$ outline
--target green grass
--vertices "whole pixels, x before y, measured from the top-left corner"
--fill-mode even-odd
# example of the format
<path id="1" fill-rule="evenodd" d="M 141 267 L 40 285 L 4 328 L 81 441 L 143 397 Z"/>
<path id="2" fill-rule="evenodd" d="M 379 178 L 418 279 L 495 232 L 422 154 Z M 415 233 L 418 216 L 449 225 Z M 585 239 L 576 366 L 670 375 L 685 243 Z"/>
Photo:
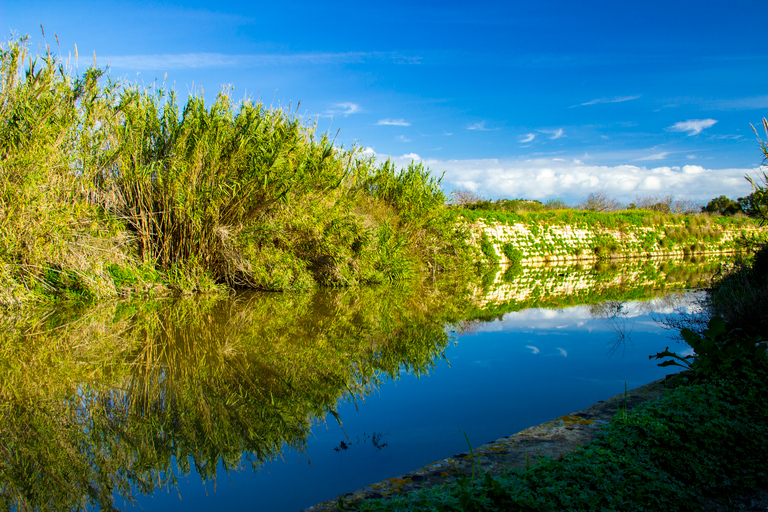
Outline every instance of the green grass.
<path id="1" fill-rule="evenodd" d="M 482 218 L 486 223 L 497 222 L 510 225 L 515 223 L 536 224 L 567 224 L 582 227 L 596 227 L 616 229 L 626 226 L 675 226 L 679 225 L 697 227 L 706 226 L 713 223 L 719 226 L 735 227 L 754 226 L 758 224 L 756 220 L 744 217 L 709 216 L 701 215 L 666 214 L 644 210 L 626 210 L 615 212 L 598 212 L 569 209 L 534 211 L 508 211 L 473 209 L 457 209 L 465 219 L 471 222 L 479 222 Z"/>

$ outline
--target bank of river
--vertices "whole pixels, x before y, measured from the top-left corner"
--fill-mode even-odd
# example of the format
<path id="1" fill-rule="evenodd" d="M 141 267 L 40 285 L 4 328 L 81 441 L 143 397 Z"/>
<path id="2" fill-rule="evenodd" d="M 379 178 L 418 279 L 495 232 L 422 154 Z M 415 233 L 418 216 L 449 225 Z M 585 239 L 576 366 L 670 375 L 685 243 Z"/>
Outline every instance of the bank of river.
<path id="1" fill-rule="evenodd" d="M 657 399 L 665 394 L 672 381 L 669 376 L 598 402 L 585 409 L 561 416 L 555 419 L 488 443 L 423 466 L 413 471 L 381 481 L 308 508 L 303 512 L 340 512 L 339 499 L 347 504 L 430 488 L 452 482 L 461 477 L 471 477 L 481 474 L 502 475 L 514 469 L 521 470 L 537 464 L 538 457 L 558 458 L 593 440 L 598 431 L 610 422 L 616 414 L 629 412 L 644 401 Z"/>

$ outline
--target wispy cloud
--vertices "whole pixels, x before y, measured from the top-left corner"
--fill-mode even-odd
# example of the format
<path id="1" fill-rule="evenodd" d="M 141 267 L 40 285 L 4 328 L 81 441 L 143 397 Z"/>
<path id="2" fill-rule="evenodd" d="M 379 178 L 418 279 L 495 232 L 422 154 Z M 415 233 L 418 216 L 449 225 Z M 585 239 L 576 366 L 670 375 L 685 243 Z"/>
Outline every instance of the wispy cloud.
<path id="1" fill-rule="evenodd" d="M 712 119 L 694 119 L 676 123 L 666 130 L 677 132 L 688 132 L 689 136 L 697 135 L 705 129 L 711 127 L 719 121 Z"/>
<path id="2" fill-rule="evenodd" d="M 567 351 L 565 349 L 561 348 L 556 348 L 563 357 L 567 357 L 568 355 Z"/>
<path id="3" fill-rule="evenodd" d="M 669 154 L 669 152 L 660 152 L 662 153 L 658 153 L 639 158 L 635 159 L 635 161 L 645 161 L 662 160 L 666 158 Z"/>
<path id="4" fill-rule="evenodd" d="M 413 142 L 411 141 L 413 140 L 409 139 L 403 135 L 399 135 L 397 138 L 399 141 L 404 142 Z"/>
<path id="5" fill-rule="evenodd" d="M 403 119 L 382 119 L 375 124 L 379 125 L 400 126 L 411 126 L 411 123 L 407 122 Z"/>
<path id="6" fill-rule="evenodd" d="M 715 110 L 755 110 L 768 109 L 768 95 L 761 96 L 757 96 L 737 98 L 705 100 L 701 102 L 705 108 Z"/>
<path id="7" fill-rule="evenodd" d="M 489 131 L 490 129 L 485 126 L 486 121 L 479 121 L 481 122 L 474 123 L 467 126 L 466 129 L 470 131 Z"/>
<path id="8" fill-rule="evenodd" d="M 525 347 L 531 350 L 533 354 L 539 354 L 540 352 L 539 348 L 536 348 L 538 347 L 528 345 L 528 346 Z"/>
<path id="9" fill-rule="evenodd" d="M 519 143 L 528 143 L 534 140 L 536 136 L 536 135 L 532 133 L 528 133 L 520 139 Z"/>
<path id="10" fill-rule="evenodd" d="M 235 67 L 242 68 L 272 66 L 314 65 L 359 63 L 370 60 L 386 60 L 398 63 L 419 64 L 422 58 L 404 55 L 394 52 L 352 52 L 285 54 L 234 54 L 210 53 L 154 54 L 116 55 L 96 56 L 97 64 L 101 66 L 109 65 L 113 68 L 136 70 L 161 70 L 207 68 Z"/>
<path id="11" fill-rule="evenodd" d="M 327 110 L 326 114 L 331 116 L 336 115 L 343 115 L 345 118 L 349 115 L 359 113 L 363 111 L 358 104 L 350 102 L 343 102 L 341 103 L 337 103 Z"/>
<path id="12" fill-rule="evenodd" d="M 559 128 L 555 130 L 549 130 L 543 129 L 537 130 L 541 133 L 547 134 L 550 135 L 549 139 L 551 140 L 555 140 L 560 138 L 564 136 L 564 130 L 561 128 Z"/>
<path id="13" fill-rule="evenodd" d="M 599 98 L 595 99 L 569 107 L 569 108 L 573 108 L 581 106 L 589 106 L 591 105 L 602 104 L 619 103 L 639 99 L 642 95 L 631 95 L 633 96 L 628 96 L 605 98 Z"/>

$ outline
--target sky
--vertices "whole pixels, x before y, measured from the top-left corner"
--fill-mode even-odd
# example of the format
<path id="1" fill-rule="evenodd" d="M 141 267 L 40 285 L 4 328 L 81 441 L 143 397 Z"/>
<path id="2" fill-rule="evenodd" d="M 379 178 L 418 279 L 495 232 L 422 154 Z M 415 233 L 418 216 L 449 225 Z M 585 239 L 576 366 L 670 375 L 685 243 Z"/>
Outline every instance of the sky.
<path id="1" fill-rule="evenodd" d="M 159 83 L 176 90 L 181 99 L 200 93 L 210 102 L 226 86 L 237 100 L 248 97 L 272 107 L 289 109 L 348 149 L 355 146 L 380 160 L 391 158 L 400 165 L 421 161 L 441 180 L 445 192 L 466 188 L 486 198 L 561 199 L 573 205 L 592 192 L 603 192 L 627 204 L 638 197 L 669 195 L 703 203 L 722 194 L 735 199 L 752 191 L 744 175 L 756 173 L 763 160 L 754 130 L 768 114 L 768 47 L 765 43 L 765 8 L 755 0 L 708 1 L 515 1 L 259 2 L 149 2 L 0 0 L 0 23 L 8 40 L 27 34 L 34 50 L 47 43 L 81 73 L 95 61 L 116 79 L 148 86 Z"/>

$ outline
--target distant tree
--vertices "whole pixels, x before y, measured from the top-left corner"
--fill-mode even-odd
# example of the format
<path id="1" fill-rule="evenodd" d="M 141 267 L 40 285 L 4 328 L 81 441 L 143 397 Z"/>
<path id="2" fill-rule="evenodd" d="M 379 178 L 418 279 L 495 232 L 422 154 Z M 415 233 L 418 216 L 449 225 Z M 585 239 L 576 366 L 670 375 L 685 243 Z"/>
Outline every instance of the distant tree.
<path id="1" fill-rule="evenodd" d="M 459 189 L 453 191 L 450 195 L 449 203 L 455 206 L 462 207 L 466 207 L 471 204 L 480 202 L 484 200 L 484 198 L 478 194 L 474 192 L 467 189 Z"/>
<path id="2" fill-rule="evenodd" d="M 655 196 L 636 196 L 635 202 L 630 205 L 638 209 L 642 209 L 664 213 L 673 213 L 692 214 L 701 212 L 699 204 L 691 200 L 676 200 L 672 194 Z"/>
<path id="3" fill-rule="evenodd" d="M 674 202 L 674 196 L 670 194 L 667 195 L 659 196 L 636 196 L 634 204 L 637 209 L 642 209 L 664 213 L 672 213 L 672 206 Z"/>
<path id="4" fill-rule="evenodd" d="M 545 204 L 545 208 L 549 210 L 566 209 L 570 208 L 563 200 L 555 198 L 547 200 Z"/>
<path id="5" fill-rule="evenodd" d="M 617 201 L 611 198 L 603 191 L 597 191 L 589 194 L 577 207 L 578 209 L 582 210 L 602 212 L 611 212 L 621 210 L 621 204 Z"/>
<path id="6" fill-rule="evenodd" d="M 495 202 L 495 209 L 503 211 L 539 211 L 544 209 L 544 205 L 539 201 L 519 198 L 517 199 L 500 199 Z"/>
<path id="7" fill-rule="evenodd" d="M 728 198 L 724 195 L 721 195 L 709 201 L 707 205 L 701 208 L 703 212 L 712 213 L 723 215 L 731 216 L 743 211 L 742 210 L 740 203 Z"/>
<path id="8" fill-rule="evenodd" d="M 676 200 L 672 205 L 672 213 L 678 213 L 690 215 L 700 213 L 701 211 L 701 206 L 698 202 L 691 200 Z"/>

